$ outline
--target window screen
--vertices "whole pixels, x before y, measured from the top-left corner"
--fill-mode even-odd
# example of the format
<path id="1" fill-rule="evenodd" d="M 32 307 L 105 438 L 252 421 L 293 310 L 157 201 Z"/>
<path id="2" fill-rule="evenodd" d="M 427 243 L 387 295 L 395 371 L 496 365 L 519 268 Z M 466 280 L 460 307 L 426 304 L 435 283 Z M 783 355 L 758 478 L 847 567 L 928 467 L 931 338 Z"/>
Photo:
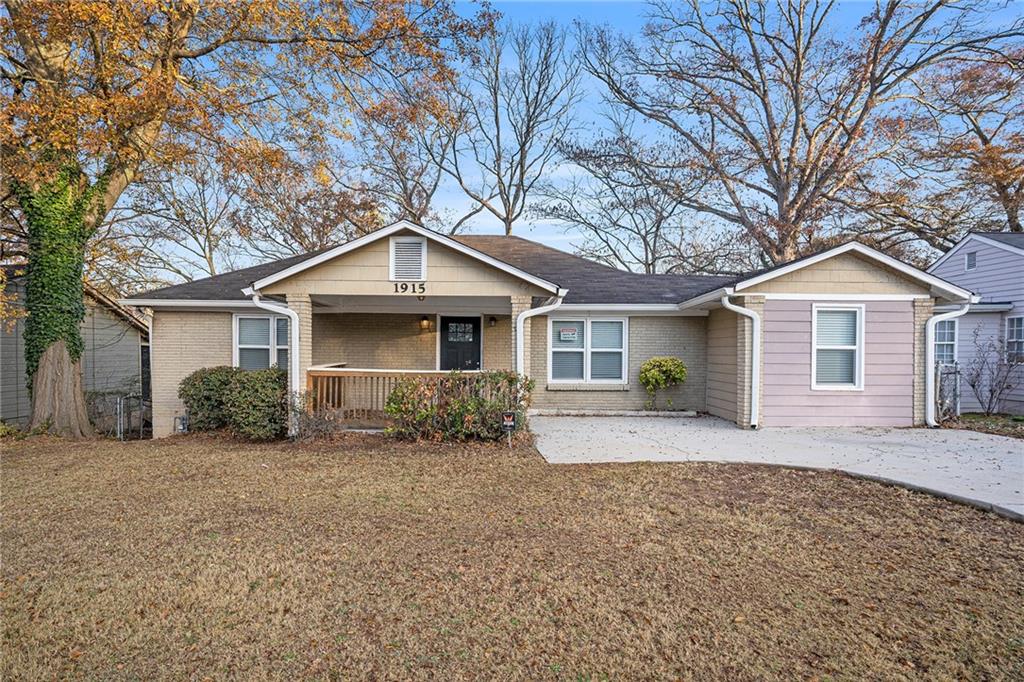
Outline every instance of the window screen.
<path id="1" fill-rule="evenodd" d="M 288 366 L 288 348 L 289 326 L 288 318 L 275 316 L 257 317 L 237 317 L 237 347 L 238 367 L 247 370 L 265 369 L 275 365 L 287 370 Z"/>
<path id="2" fill-rule="evenodd" d="M 858 384 L 859 313 L 859 309 L 817 309 L 815 313 L 816 317 L 815 351 L 815 384 L 825 387 L 854 387 Z"/>
<path id="3" fill-rule="evenodd" d="M 953 364 L 956 359 L 956 348 L 957 320 L 949 320 L 941 321 L 936 324 L 934 341 L 935 345 L 935 362 L 942 364 Z"/>
<path id="4" fill-rule="evenodd" d="M 551 375 L 553 380 L 577 380 L 582 381 L 584 377 L 585 349 L 585 322 L 581 320 L 572 321 L 556 320 L 552 322 L 551 344 L 552 352 L 552 360 Z"/>
<path id="5" fill-rule="evenodd" d="M 620 321 L 592 321 L 591 327 L 590 378 L 594 380 L 614 380 L 623 378 L 623 355 L 624 323 Z"/>
<path id="6" fill-rule="evenodd" d="M 1008 362 L 1024 362 L 1024 317 L 1007 318 L 1006 349 Z"/>

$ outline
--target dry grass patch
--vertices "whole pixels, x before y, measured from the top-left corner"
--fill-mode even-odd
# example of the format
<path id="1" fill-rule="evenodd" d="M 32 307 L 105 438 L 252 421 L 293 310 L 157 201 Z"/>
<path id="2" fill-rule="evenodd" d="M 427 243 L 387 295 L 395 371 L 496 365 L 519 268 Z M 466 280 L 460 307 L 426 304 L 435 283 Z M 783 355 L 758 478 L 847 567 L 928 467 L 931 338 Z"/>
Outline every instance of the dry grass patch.
<path id="1" fill-rule="evenodd" d="M 957 428 L 1010 437 L 1024 439 L 1024 416 L 1017 416 L 1005 414 L 987 415 L 980 413 L 966 413 L 948 425 L 952 428 Z"/>
<path id="2" fill-rule="evenodd" d="M 416 446 L 354 436 L 329 446 L 255 445 L 192 437 L 138 443 L 5 442 L 2 471 L 3 679 L 295 678 L 584 679 L 625 678 L 1015 678 L 1024 674 L 1024 525 L 917 493 L 836 475 L 736 465 L 695 464 L 546 465 L 531 448 Z"/>

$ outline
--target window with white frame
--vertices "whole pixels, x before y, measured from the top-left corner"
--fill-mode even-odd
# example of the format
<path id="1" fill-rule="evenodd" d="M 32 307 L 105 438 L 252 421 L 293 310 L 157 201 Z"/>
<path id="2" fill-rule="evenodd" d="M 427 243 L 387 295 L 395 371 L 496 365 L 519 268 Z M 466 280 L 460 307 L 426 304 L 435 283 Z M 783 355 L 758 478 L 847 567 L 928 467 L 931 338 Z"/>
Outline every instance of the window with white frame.
<path id="1" fill-rule="evenodd" d="M 1008 362 L 1024 362 L 1024 317 L 1008 317 L 1006 323 L 1006 353 Z"/>
<path id="2" fill-rule="evenodd" d="M 972 251 L 965 254 L 965 270 L 969 271 L 975 269 L 977 265 L 977 252 Z"/>
<path id="3" fill-rule="evenodd" d="M 289 322 L 287 317 L 279 316 L 270 316 L 240 315 L 235 317 L 235 366 L 247 370 L 264 369 L 275 366 L 288 371 Z"/>
<path id="4" fill-rule="evenodd" d="M 417 236 L 400 236 L 390 238 L 389 271 L 391 281 L 424 281 L 426 277 L 426 266 L 427 244 L 425 238 Z"/>
<path id="5" fill-rule="evenodd" d="M 828 390 L 861 389 L 863 385 L 863 355 L 864 351 L 863 330 L 863 306 L 816 306 L 813 310 L 812 388 Z"/>
<path id="6" fill-rule="evenodd" d="M 550 324 L 549 342 L 550 358 L 549 378 L 553 382 L 586 383 L 626 383 L 627 349 L 628 328 L 626 319 L 593 319 L 582 317 L 574 319 L 553 319 Z"/>
<path id="7" fill-rule="evenodd" d="M 956 361 L 957 323 L 957 319 L 950 319 L 936 323 L 934 340 L 935 350 L 935 362 L 941 364 L 952 364 Z"/>

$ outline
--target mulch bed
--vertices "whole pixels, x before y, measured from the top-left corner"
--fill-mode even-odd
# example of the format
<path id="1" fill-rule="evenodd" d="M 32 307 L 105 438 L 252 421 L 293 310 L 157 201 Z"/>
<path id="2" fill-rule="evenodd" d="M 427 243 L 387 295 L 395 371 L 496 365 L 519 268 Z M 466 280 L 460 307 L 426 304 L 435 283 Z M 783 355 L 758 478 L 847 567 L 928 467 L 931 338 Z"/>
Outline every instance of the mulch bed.
<path id="1" fill-rule="evenodd" d="M 351 434 L 329 444 L 256 445 L 194 436 L 151 442 L 2 441 L 2 679 L 138 679 L 271 678 L 594 679 L 935 678 L 1020 679 L 1024 671 L 1024 525 L 931 496 L 834 474 L 736 465 L 694 464 L 546 465 L 528 444 L 452 446 L 390 442 L 378 436 Z"/>
<path id="2" fill-rule="evenodd" d="M 1008 415 L 986 415 L 978 413 L 963 414 L 959 419 L 948 423 L 949 428 L 957 428 L 1010 437 L 1024 439 L 1024 417 Z"/>

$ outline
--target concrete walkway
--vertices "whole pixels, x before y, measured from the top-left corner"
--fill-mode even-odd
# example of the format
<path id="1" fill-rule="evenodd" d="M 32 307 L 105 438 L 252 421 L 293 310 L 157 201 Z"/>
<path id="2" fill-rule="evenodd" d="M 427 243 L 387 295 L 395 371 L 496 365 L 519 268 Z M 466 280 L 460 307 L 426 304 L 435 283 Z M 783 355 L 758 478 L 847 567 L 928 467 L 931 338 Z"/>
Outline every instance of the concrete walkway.
<path id="1" fill-rule="evenodd" d="M 757 431 L 739 430 L 734 424 L 712 417 L 683 418 L 555 417 L 533 416 L 530 421 L 538 449 L 549 463 L 662 461 L 666 462 L 695 461 L 762 463 L 808 468 L 837 470 L 933 493 L 1024 520 L 1024 441 L 963 430 L 868 428 L 768 428 Z"/>

